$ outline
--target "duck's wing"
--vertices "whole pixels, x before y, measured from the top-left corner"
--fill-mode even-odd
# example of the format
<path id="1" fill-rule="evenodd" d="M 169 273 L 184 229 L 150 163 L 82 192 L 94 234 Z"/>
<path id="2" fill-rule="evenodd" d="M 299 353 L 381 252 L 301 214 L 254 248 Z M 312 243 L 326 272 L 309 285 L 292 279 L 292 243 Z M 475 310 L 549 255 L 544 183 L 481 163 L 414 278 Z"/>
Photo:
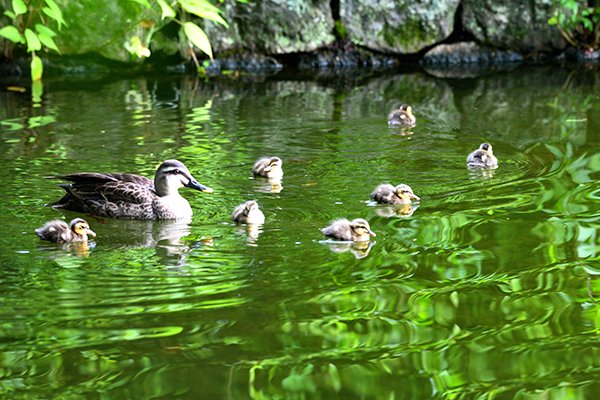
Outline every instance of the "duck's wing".
<path id="1" fill-rule="evenodd" d="M 379 203 L 387 203 L 389 204 L 394 203 L 396 195 L 395 194 L 395 190 L 396 190 L 394 186 L 390 184 L 382 184 L 377 187 L 370 195 L 371 199 Z"/>
<path id="2" fill-rule="evenodd" d="M 150 179 L 138 175 L 128 174 L 92 173 L 86 172 L 66 175 L 55 176 L 73 183 L 59 185 L 68 193 L 51 206 L 83 212 L 88 212 L 93 211 L 100 205 L 111 203 L 118 203 L 141 204 L 151 202 L 156 196 L 153 183 Z"/>
<path id="3" fill-rule="evenodd" d="M 266 176 L 265 168 L 267 167 L 270 159 L 268 158 L 261 158 L 254 164 L 253 169 L 252 171 L 254 175 L 257 175 Z"/>
<path id="4" fill-rule="evenodd" d="M 56 243 L 63 242 L 69 242 L 71 238 L 71 232 L 69 227 L 64 221 L 60 220 L 54 220 L 47 223 L 43 226 L 35 230 L 35 232 L 40 239 L 45 240 Z"/>

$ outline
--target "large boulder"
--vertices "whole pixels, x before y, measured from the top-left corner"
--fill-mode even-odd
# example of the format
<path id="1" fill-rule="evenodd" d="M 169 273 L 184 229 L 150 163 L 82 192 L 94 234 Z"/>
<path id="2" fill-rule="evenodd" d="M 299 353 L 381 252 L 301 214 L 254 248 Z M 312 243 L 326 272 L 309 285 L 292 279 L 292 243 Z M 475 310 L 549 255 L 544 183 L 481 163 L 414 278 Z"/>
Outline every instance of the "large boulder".
<path id="1" fill-rule="evenodd" d="M 463 0 L 463 26 L 465 30 L 473 34 L 478 41 L 487 45 L 515 50 L 525 53 L 537 51 L 553 51 L 562 49 L 567 45 L 556 28 L 548 25 L 548 20 L 552 15 L 555 0 L 520 1 L 516 0 Z"/>
<path id="2" fill-rule="evenodd" d="M 378 1 L 366 0 L 340 0 L 340 18 L 349 39 L 354 43 L 378 51 L 405 54 L 415 53 L 448 37 L 453 31 L 454 19 L 460 0 L 382 0 Z"/>
<path id="3" fill-rule="evenodd" d="M 55 0 L 61 9 L 67 26 L 63 27 L 55 39 L 57 45 L 63 55 L 74 55 L 95 53 L 114 61 L 127 62 L 138 59 L 127 51 L 125 44 L 137 36 L 142 43 L 146 42 L 153 28 L 158 28 L 162 24 L 160 11 L 158 7 L 149 9 L 134 1 L 62 0 Z"/>
<path id="4" fill-rule="evenodd" d="M 333 33 L 334 22 L 331 13 L 330 5 L 328 0 L 266 0 L 244 3 L 233 0 L 226 0 L 221 5 L 224 19 L 229 23 L 229 28 L 210 22 L 204 22 L 204 27 L 208 35 L 214 50 L 216 54 L 232 50 L 243 50 L 272 55 L 312 51 L 332 44 L 335 40 Z"/>

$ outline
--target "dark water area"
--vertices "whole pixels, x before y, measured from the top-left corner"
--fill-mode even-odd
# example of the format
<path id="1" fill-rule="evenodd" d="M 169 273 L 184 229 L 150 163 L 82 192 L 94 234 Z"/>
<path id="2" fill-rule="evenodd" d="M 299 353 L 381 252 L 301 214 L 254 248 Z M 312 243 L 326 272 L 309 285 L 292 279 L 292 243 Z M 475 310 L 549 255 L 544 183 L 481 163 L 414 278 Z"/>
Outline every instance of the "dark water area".
<path id="1" fill-rule="evenodd" d="M 46 80 L 41 102 L 32 103 L 30 93 L 0 91 L 0 152 L 3 172 L 0 176 L 0 398 L 252 398 L 257 399 L 416 398 L 591 399 L 600 389 L 599 225 L 600 221 L 600 70 L 524 67 L 512 71 L 461 79 L 417 73 L 377 76 L 263 77 L 241 76 L 202 82 L 189 77 L 143 77 L 100 82 Z M 44 207 L 63 195 L 56 181 L 45 176 L 81 171 L 132 172 L 152 177 L 159 162 L 174 157 L 184 162 L 199 181 L 215 189 L 213 195 L 181 189 L 194 211 L 192 223 L 113 220 Z M 98 236 L 89 246 L 42 243 L 32 231 L 50 219 L 69 219 L 84 216 Z M 378 236 L 368 245 L 326 242 L 319 231 L 333 219 L 365 217 Z M 409 184 L 422 201 L 411 207 L 393 208 L 371 204 L 368 193 L 381 182 Z M 280 189 L 251 176 L 252 163 L 265 154 L 281 156 L 285 173 Z M 233 224 L 230 218 L 234 206 L 255 198 L 266 215 L 266 224 L 255 230 Z M 468 171 L 465 156 L 483 142 L 492 143 L 500 165 L 495 171 Z M 418 125 L 407 132 L 387 126 L 387 113 L 402 102 L 412 104 Z"/>

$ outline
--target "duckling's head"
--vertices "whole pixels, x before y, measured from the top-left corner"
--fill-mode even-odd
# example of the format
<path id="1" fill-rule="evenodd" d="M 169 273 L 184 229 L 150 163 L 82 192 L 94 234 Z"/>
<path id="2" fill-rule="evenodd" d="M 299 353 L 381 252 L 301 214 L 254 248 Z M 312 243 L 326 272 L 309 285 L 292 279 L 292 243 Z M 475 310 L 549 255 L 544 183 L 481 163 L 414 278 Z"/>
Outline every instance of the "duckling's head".
<path id="1" fill-rule="evenodd" d="M 364 236 L 369 235 L 374 237 L 377 235 L 370 229 L 370 225 L 365 219 L 359 218 L 351 221 L 350 226 L 353 232 L 358 236 Z"/>
<path id="2" fill-rule="evenodd" d="M 396 186 L 395 191 L 397 196 L 407 203 L 409 203 L 414 200 L 415 201 L 419 201 L 420 197 L 414 194 L 412 188 L 408 185 L 404 184 L 400 184 Z"/>
<path id="3" fill-rule="evenodd" d="M 269 172 L 282 169 L 282 160 L 278 157 L 271 157 L 269 161 L 267 166 L 264 169 L 265 172 Z"/>
<path id="4" fill-rule="evenodd" d="M 156 193 L 160 196 L 165 196 L 175 194 L 179 188 L 186 187 L 192 188 L 203 192 L 210 193 L 214 192 L 211 188 L 201 184 L 192 176 L 190 172 L 184 164 L 177 160 L 165 160 L 158 168 L 156 172 L 154 181 Z"/>
<path id="5" fill-rule="evenodd" d="M 95 232 L 90 229 L 89 225 L 84 219 L 80 218 L 74 218 L 70 223 L 70 229 L 78 235 L 81 236 L 85 237 L 89 236 L 96 237 L 96 236 Z"/>
<path id="6" fill-rule="evenodd" d="M 481 150 L 487 151 L 489 154 L 493 154 L 493 152 L 492 145 L 488 143 L 482 143 L 479 147 L 480 151 Z"/>

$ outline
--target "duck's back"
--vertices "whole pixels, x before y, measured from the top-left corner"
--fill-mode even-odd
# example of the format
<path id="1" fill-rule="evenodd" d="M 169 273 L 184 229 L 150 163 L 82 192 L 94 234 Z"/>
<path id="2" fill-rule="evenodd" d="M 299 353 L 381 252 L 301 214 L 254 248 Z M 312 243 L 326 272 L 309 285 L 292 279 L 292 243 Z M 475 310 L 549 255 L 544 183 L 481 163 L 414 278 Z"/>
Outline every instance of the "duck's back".
<path id="1" fill-rule="evenodd" d="M 71 231 L 67 223 L 61 220 L 55 220 L 47 222 L 43 227 L 36 229 L 35 228 L 35 232 L 40 239 L 45 240 L 56 243 L 64 243 L 72 241 L 73 236 Z"/>
<path id="2" fill-rule="evenodd" d="M 397 202 L 398 198 L 395 193 L 396 189 L 393 185 L 389 184 L 382 184 L 377 186 L 374 191 L 370 194 L 371 199 L 379 203 L 389 204 L 393 204 Z"/>

